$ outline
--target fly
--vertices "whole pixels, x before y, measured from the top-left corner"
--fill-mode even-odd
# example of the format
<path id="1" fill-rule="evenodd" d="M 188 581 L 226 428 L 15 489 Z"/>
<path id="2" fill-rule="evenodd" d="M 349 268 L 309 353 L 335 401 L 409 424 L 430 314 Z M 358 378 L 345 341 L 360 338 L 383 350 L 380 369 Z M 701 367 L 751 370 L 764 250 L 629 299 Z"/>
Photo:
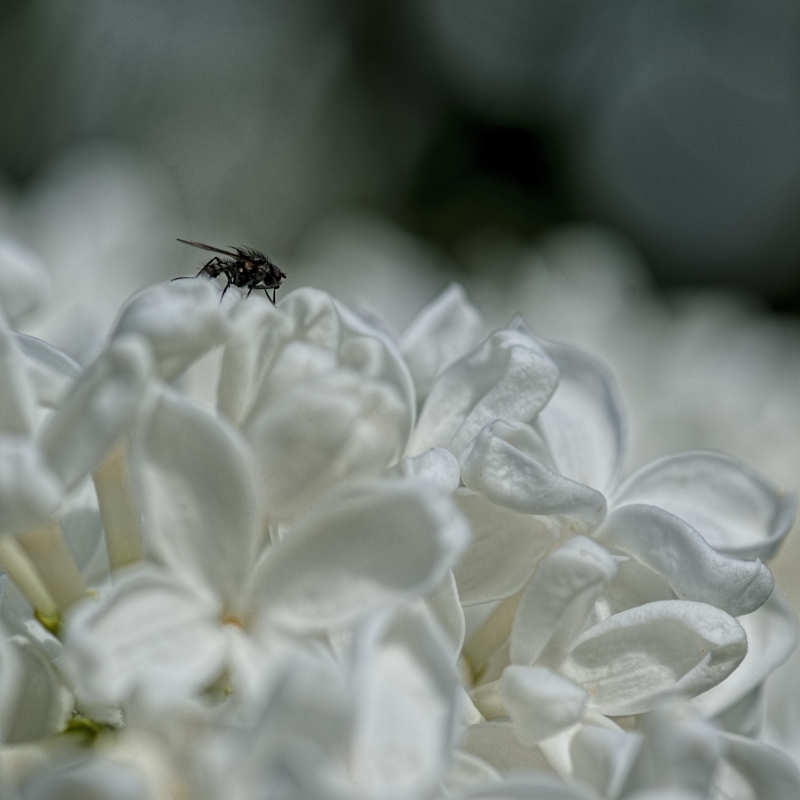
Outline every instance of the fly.
<path id="1" fill-rule="evenodd" d="M 178 239 L 176 240 L 197 248 L 220 254 L 227 257 L 214 256 L 202 266 L 196 276 L 205 275 L 213 279 L 223 274 L 228 281 L 222 293 L 222 298 L 231 285 L 248 290 L 247 298 L 253 290 L 263 290 L 270 301 L 274 304 L 277 290 L 286 276 L 269 258 L 259 251 L 250 248 L 236 247 L 226 250 L 201 243 Z"/>

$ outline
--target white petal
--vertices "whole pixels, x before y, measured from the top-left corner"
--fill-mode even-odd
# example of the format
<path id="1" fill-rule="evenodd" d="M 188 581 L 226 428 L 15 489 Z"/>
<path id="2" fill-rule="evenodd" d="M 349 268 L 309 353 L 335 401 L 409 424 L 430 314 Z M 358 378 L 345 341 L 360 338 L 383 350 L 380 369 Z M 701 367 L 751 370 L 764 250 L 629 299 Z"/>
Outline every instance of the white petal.
<path id="1" fill-rule="evenodd" d="M 142 774 L 132 762 L 121 763 L 104 759 L 93 758 L 82 762 L 62 764 L 55 762 L 33 771 L 25 782 L 21 797 L 25 800 L 63 800 L 71 798 L 84 798 L 94 800 L 149 800 L 153 797 Z"/>
<path id="2" fill-rule="evenodd" d="M 748 643 L 748 651 L 743 662 L 728 678 L 692 702 L 706 717 L 713 717 L 723 713 L 759 686 L 775 669 L 786 661 L 794 650 L 797 640 L 797 626 L 794 614 L 784 598 L 776 589 L 766 603 L 756 611 L 738 620 L 746 632 Z"/>
<path id="3" fill-rule="evenodd" d="M 590 691 L 589 707 L 610 715 L 634 714 L 649 710 L 661 698 L 671 693 L 699 694 L 724 680 L 741 662 L 747 651 L 747 640 L 744 630 L 735 619 L 712 606 L 684 601 L 660 601 L 619 613 L 590 628 L 579 637 L 568 657 L 558 671 Z"/>
<path id="4" fill-rule="evenodd" d="M 74 487 L 102 458 L 119 435 L 130 428 L 145 391 L 151 368 L 149 348 L 141 338 L 131 336 L 118 339 L 112 343 L 93 365 L 86 370 L 68 395 L 45 424 L 40 436 L 41 446 L 47 462 L 69 488 Z"/>
<path id="5" fill-rule="evenodd" d="M 577 517 L 592 530 L 602 522 L 606 512 L 606 502 L 603 495 L 587 486 L 568 479 L 548 468 L 543 462 L 547 455 L 539 450 L 544 447 L 535 431 L 527 425 L 494 420 L 485 426 L 463 451 L 460 458 L 462 480 L 468 488 L 481 494 L 494 503 L 524 514 L 549 515 L 565 515 Z"/>
<path id="6" fill-rule="evenodd" d="M 279 664 L 275 665 L 275 654 L 270 654 L 267 681 L 268 693 L 265 700 L 245 707 L 245 725 L 238 723 L 223 732 L 222 746 L 228 751 L 228 761 L 223 776 L 223 796 L 230 792 L 232 776 L 243 797 L 262 796 L 264 787 L 280 782 L 282 797 L 352 797 L 352 779 L 350 775 L 350 749 L 356 713 L 355 699 L 360 685 L 356 675 L 319 648 L 298 647 L 296 643 L 279 655 Z"/>
<path id="7" fill-rule="evenodd" d="M 414 456 L 407 456 L 386 471 L 386 476 L 394 476 L 402 478 L 414 478 L 422 480 L 430 485 L 438 488 L 442 491 L 450 493 L 455 492 L 460 483 L 460 470 L 458 460 L 451 452 L 443 448 L 432 448 Z"/>
<path id="8" fill-rule="evenodd" d="M 642 503 L 658 506 L 684 520 L 699 532 L 715 550 L 740 558 L 771 558 L 791 528 L 796 514 L 796 497 L 776 489 L 761 476 L 723 455 L 706 452 L 689 452 L 661 459 L 643 468 L 627 479 L 614 498 L 613 506 Z"/>
<path id="9" fill-rule="evenodd" d="M 408 365 L 415 383 L 417 397 L 420 401 L 426 397 L 436 377 L 454 361 L 469 352 L 482 338 L 482 321 L 479 313 L 469 302 L 463 287 L 452 284 L 419 313 L 402 335 L 399 342 L 400 350 Z"/>
<path id="10" fill-rule="evenodd" d="M 763 682 L 712 719 L 713 723 L 722 731 L 754 738 L 760 738 L 764 730 L 767 711 L 766 684 Z"/>
<path id="11" fill-rule="evenodd" d="M 232 314 L 229 334 L 223 357 L 218 390 L 218 409 L 237 425 L 241 425 L 251 411 L 255 395 L 263 380 L 264 375 L 283 341 L 291 335 L 294 325 L 293 321 L 264 298 L 254 296 L 238 306 Z"/>
<path id="12" fill-rule="evenodd" d="M 226 421 L 216 417 L 172 391 L 164 391 L 157 401 L 141 437 L 133 464 L 144 506 L 146 534 L 155 552 L 177 573 L 189 573 L 202 582 L 208 581 L 222 598 L 228 611 L 238 611 L 237 602 L 254 559 L 259 520 L 251 454 L 240 434 Z"/>
<path id="13" fill-rule="evenodd" d="M 673 600 L 677 597 L 665 578 L 647 567 L 635 559 L 617 555 L 617 574 L 603 589 L 596 605 L 601 617 L 604 618 L 631 608 L 662 600 Z"/>
<path id="14" fill-rule="evenodd" d="M 72 502 L 63 504 L 57 515 L 57 521 L 79 568 L 88 584 L 99 583 L 109 575 L 108 561 L 103 533 L 102 521 L 94 498 L 86 501 L 73 497 Z"/>
<path id="15" fill-rule="evenodd" d="M 464 642 L 466 629 L 464 613 L 460 600 L 455 579 L 452 570 L 449 570 L 441 584 L 424 598 L 423 603 L 425 608 L 442 629 L 451 645 L 453 654 L 457 657 L 460 652 Z"/>
<path id="16" fill-rule="evenodd" d="M 538 746 L 527 746 L 520 742 L 515 735 L 513 723 L 503 720 L 494 720 L 468 726 L 464 732 L 464 737 L 461 745 L 464 750 L 480 758 L 491 766 L 500 771 L 525 769 L 526 770 L 552 771 L 550 764 Z M 475 793 L 475 797 L 502 798 L 504 795 L 490 789 L 485 794 Z M 523 798 L 537 797 L 532 794 L 524 794 Z M 564 786 L 560 780 L 553 785 Z M 552 796 L 544 793 L 542 800 Z"/>
<path id="17" fill-rule="evenodd" d="M 593 725 L 584 725 L 573 737 L 570 748 L 570 753 L 575 777 L 597 789 L 605 797 L 618 797 L 623 783 L 641 746 L 641 735 Z"/>
<path id="18" fill-rule="evenodd" d="M 63 487 L 58 476 L 53 473 L 45 462 L 40 451 L 30 439 L 2 436 L 0 440 L 0 530 L 5 534 L 21 533 L 40 523 L 54 512 L 62 499 Z"/>
<path id="19" fill-rule="evenodd" d="M 719 761 L 721 745 L 717 732 L 683 704 L 668 703 L 659 707 L 643 718 L 640 728 L 644 736 L 638 755 L 625 782 L 622 793 L 623 797 L 636 790 L 667 788 L 689 792 L 703 798 L 709 797 L 712 783 Z"/>
<path id="20" fill-rule="evenodd" d="M 502 783 L 481 789 L 476 789 L 463 796 L 463 800 L 601 800 L 600 796 L 589 787 L 575 782 L 567 783 L 556 776 L 540 775 L 516 775 L 505 778 Z"/>
<path id="21" fill-rule="evenodd" d="M 13 722 L 12 714 L 17 698 L 19 688 L 23 679 L 21 672 L 23 666 L 20 662 L 19 654 L 8 641 L 6 629 L 0 628 L 0 742 L 4 742 Z"/>
<path id="22" fill-rule="evenodd" d="M 58 405 L 80 375 L 82 369 L 72 358 L 46 342 L 35 337 L 17 333 L 14 337 L 25 369 L 33 386 L 37 402 L 44 406 L 53 408 Z"/>
<path id="23" fill-rule="evenodd" d="M 677 788 L 657 788 L 634 793 L 626 796 L 625 800 L 706 800 L 706 798 L 693 792 Z M 724 794 L 725 800 L 738 800 L 737 798 L 729 797 Z"/>
<path id="24" fill-rule="evenodd" d="M 223 361 L 219 387 L 219 409 L 239 426 L 266 404 L 310 379 L 321 377 L 334 369 L 345 369 L 373 382 L 391 386 L 405 408 L 401 429 L 402 442 L 407 441 L 414 418 L 414 388 L 408 369 L 394 343 L 383 332 L 371 327 L 355 314 L 322 291 L 305 288 L 288 294 L 276 308 L 260 299 L 242 304 L 235 314 Z"/>
<path id="25" fill-rule="evenodd" d="M 32 250 L 4 237 L 0 241 L 0 307 L 5 315 L 12 323 L 23 318 L 37 307 L 48 296 L 50 289 L 50 276 L 46 267 Z"/>
<path id="26" fill-rule="evenodd" d="M 783 753 L 769 746 L 745 737 L 722 733 L 720 735 L 723 743 L 724 757 L 749 783 L 755 797 L 773 800 L 796 800 L 800 795 L 800 771 L 794 761 Z"/>
<path id="27" fill-rule="evenodd" d="M 404 435 L 406 443 L 414 426 L 416 406 L 414 384 L 407 366 L 394 342 L 380 330 L 371 327 L 344 305 L 334 300 L 341 327 L 339 335 L 339 361 L 342 366 L 377 381 L 385 381 L 394 385 L 407 409 L 406 424 L 404 428 Z"/>
<path id="28" fill-rule="evenodd" d="M 14 335 L 6 326 L 0 317 L 0 433 L 14 435 L 28 435 L 33 432 L 35 419 L 34 390 L 24 366 L 22 357 Z"/>
<path id="29" fill-rule="evenodd" d="M 552 736 L 574 724 L 582 717 L 588 697 L 586 690 L 561 676 L 545 668 L 536 666 L 520 666 L 512 664 L 504 670 L 501 682 L 501 693 L 504 705 L 513 721 L 516 737 L 525 744 L 532 745 Z"/>
<path id="30" fill-rule="evenodd" d="M 493 333 L 473 351 L 450 366 L 437 378 L 425 403 L 408 451 L 414 455 L 429 447 L 443 446 L 457 455 L 485 424 L 499 417 L 510 422 L 532 420 L 552 396 L 558 382 L 558 368 L 534 340 L 520 332 L 505 330 Z"/>
<path id="31" fill-rule="evenodd" d="M 406 612 L 395 616 L 359 666 L 363 673 L 359 689 L 357 722 L 349 757 L 350 767 L 360 787 L 380 796 L 418 797 L 427 795 L 444 776 L 454 741 L 459 714 L 457 699 L 460 691 L 448 645 L 422 615 Z"/>
<path id="32" fill-rule="evenodd" d="M 469 536 L 468 527 L 450 499 L 414 481 L 377 481 L 357 485 L 332 498 L 298 521 L 283 540 L 274 546 L 260 566 L 255 577 L 250 604 L 252 613 L 291 628 L 310 630 L 336 626 L 369 613 L 374 609 L 420 596 L 439 585 L 467 544 Z"/>
<path id="33" fill-rule="evenodd" d="M 509 597 L 521 589 L 532 575 L 538 564 L 558 539 L 558 530 L 555 524 L 545 517 L 520 514 L 492 503 L 480 495 L 460 490 L 456 495 L 456 501 L 470 523 L 472 538 L 469 548 L 454 570 L 462 605 L 469 606 Z"/>
<path id="34" fill-rule="evenodd" d="M 602 528 L 595 535 L 596 540 L 609 548 L 622 551 L 664 577 L 679 598 L 706 603 L 720 608 L 733 616 L 751 613 L 765 603 L 774 589 L 774 580 L 768 568 L 759 561 L 751 562 L 729 557 L 715 551 L 697 531 L 681 519 L 659 508 L 649 505 L 626 505 L 612 511 Z"/>
<path id="35" fill-rule="evenodd" d="M 112 590 L 99 601 L 88 601 L 75 607 L 66 620 L 64 640 L 68 650 L 72 675 L 81 696 L 96 702 L 118 702 L 136 695 L 139 700 L 158 705 L 178 704 L 195 696 L 218 676 L 223 668 L 227 651 L 226 632 L 220 623 L 221 609 L 216 599 L 149 568 L 139 568 L 120 577 Z"/>
<path id="36" fill-rule="evenodd" d="M 545 559 L 540 565 L 522 596 L 512 627 L 511 640 L 511 661 L 516 664 L 529 665 L 535 661 L 556 667 L 571 648 L 575 639 L 584 629 L 595 599 L 605 583 L 612 578 L 616 570 L 614 560 L 603 548 L 585 537 L 574 537 Z"/>
<path id="37" fill-rule="evenodd" d="M 166 380 L 171 380 L 179 375 L 194 361 L 210 349 L 223 343 L 227 332 L 227 321 L 220 304 L 218 287 L 208 280 L 178 280 L 145 289 L 129 301 L 122 310 L 111 339 L 134 333 L 145 337 L 151 345 L 159 375 Z"/>
<path id="38" fill-rule="evenodd" d="M 73 709 L 73 699 L 63 680 L 52 665 L 44 651 L 30 640 L 22 636 L 13 636 L 8 644 L 15 649 L 21 669 L 20 677 L 12 712 L 5 715 L 3 722 L 4 739 L 7 744 L 18 744 L 37 741 L 61 733 Z"/>
<path id="39" fill-rule="evenodd" d="M 493 768 L 487 763 L 478 757 L 460 750 L 456 750 L 453 756 L 450 771 L 443 783 L 443 790 L 446 797 L 459 796 L 466 790 L 475 787 L 484 787 L 490 783 L 498 783 L 502 780 L 499 772 Z"/>
<path id="40" fill-rule="evenodd" d="M 608 369 L 598 360 L 582 351 L 565 344 L 539 339 L 541 345 L 557 366 L 561 377 L 557 390 L 537 420 L 536 425 L 549 445 L 558 471 L 568 478 L 591 487 L 605 494 L 615 487 L 621 473 L 626 450 L 627 432 L 624 411 L 615 379 Z M 512 322 L 511 327 L 530 332 L 530 327 L 518 317 Z"/>
<path id="41" fill-rule="evenodd" d="M 260 480 L 260 493 L 267 516 L 274 520 L 292 519 L 309 507 L 323 494 L 347 480 L 376 476 L 400 456 L 405 443 L 404 428 L 408 410 L 391 384 L 365 379 L 350 371 L 339 370 L 325 378 L 298 386 L 261 410 L 247 427 L 246 434 L 255 454 Z"/>

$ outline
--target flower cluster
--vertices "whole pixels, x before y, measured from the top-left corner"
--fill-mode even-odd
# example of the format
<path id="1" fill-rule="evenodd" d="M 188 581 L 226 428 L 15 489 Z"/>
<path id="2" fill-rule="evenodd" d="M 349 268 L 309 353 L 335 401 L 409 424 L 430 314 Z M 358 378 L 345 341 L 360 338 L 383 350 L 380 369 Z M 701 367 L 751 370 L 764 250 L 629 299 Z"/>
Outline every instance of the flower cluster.
<path id="1" fill-rule="evenodd" d="M 145 289 L 126 303 L 100 356 L 84 370 L 46 342 L 15 332 L 15 321 L 35 304 L 41 277 L 26 255 L 0 253 L 0 564 L 5 572 L 0 617 L 0 796 L 23 800 L 89 797 L 105 800 L 291 800 L 378 800 L 536 798 L 635 800 L 800 797 L 800 772 L 789 757 L 759 741 L 764 680 L 794 649 L 794 620 L 761 559 L 772 557 L 794 521 L 795 501 L 743 466 L 715 453 L 692 452 L 659 460 L 622 480 L 626 423 L 613 379 L 602 365 L 582 351 L 540 338 L 522 317 L 487 335 L 481 317 L 455 285 L 434 300 L 399 337 L 319 291 L 299 288 L 274 306 L 261 297 L 220 304 L 218 287 L 200 278 Z M 215 389 L 212 403 L 197 389 L 201 377 Z"/>

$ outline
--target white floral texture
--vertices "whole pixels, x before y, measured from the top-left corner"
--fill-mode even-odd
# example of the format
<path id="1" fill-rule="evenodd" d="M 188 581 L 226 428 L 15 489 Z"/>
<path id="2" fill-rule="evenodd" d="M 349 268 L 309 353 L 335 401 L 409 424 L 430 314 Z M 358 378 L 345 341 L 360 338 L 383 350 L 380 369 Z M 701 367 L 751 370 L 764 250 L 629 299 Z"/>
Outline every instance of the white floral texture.
<path id="1" fill-rule="evenodd" d="M 201 278 L 151 287 L 124 306 L 103 352 L 83 370 L 47 343 L 13 332 L 13 314 L 0 330 L 0 563 L 4 569 L 0 645 L 0 791 L 14 800 L 58 800 L 71 794 L 114 800 L 232 799 L 601 798 L 613 799 L 797 797 L 800 774 L 791 759 L 759 741 L 761 686 L 793 646 L 794 622 L 761 559 L 772 557 L 794 520 L 794 500 L 757 474 L 718 454 L 690 453 L 657 461 L 623 480 L 626 423 L 613 379 L 602 365 L 581 351 L 542 339 L 521 318 L 486 337 L 480 317 L 459 287 L 449 287 L 397 338 L 322 292 L 301 288 L 274 307 L 262 297 L 220 305 L 218 289 Z M 215 408 L 193 398 L 191 376 L 205 369 L 216 387 Z M 8 308 L 28 308 L 27 281 L 10 276 Z"/>
<path id="2" fill-rule="evenodd" d="M 780 493 L 757 474 L 716 453 L 689 453 L 654 462 L 620 484 L 625 444 L 624 417 L 612 377 L 595 359 L 573 348 L 539 339 L 523 319 L 515 318 L 506 332 L 497 332 L 453 364 L 444 366 L 431 388 L 411 445 L 415 452 L 429 445 L 447 447 L 460 459 L 462 487 L 455 496 L 473 527 L 473 542 L 455 572 L 462 604 L 486 608 L 465 646 L 465 666 L 473 677 L 472 699 L 481 715 L 468 730 L 465 746 L 497 767 L 539 766 L 568 776 L 576 771 L 568 744 L 586 726 L 617 727 L 609 717 L 646 713 L 666 695 L 693 697 L 719 685 L 725 700 L 707 709 L 718 716 L 759 685 L 759 667 L 748 666 L 750 677 L 738 691 L 722 689 L 747 654 L 747 635 L 735 617 L 755 613 L 773 594 L 774 580 L 758 557 L 770 557 L 794 523 L 795 497 Z M 769 671 L 789 654 L 776 637 L 774 647 L 752 654 Z M 539 382 L 515 378 L 537 361 Z"/>

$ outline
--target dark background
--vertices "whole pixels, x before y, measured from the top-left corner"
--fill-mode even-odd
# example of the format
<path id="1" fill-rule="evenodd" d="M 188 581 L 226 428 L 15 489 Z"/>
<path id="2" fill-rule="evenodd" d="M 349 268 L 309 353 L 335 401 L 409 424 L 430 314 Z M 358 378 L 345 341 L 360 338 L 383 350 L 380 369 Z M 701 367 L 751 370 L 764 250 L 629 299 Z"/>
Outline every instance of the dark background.
<path id="1" fill-rule="evenodd" d="M 4 0 L 0 6 L 0 170 L 8 226 L 18 233 L 36 229 L 39 249 L 48 250 L 36 221 L 47 209 L 54 180 L 103 198 L 103 175 L 116 170 L 146 183 L 153 232 L 168 237 L 166 218 L 180 220 L 180 233 L 256 243 L 272 252 L 290 254 L 309 229 L 331 211 L 352 206 L 374 210 L 457 256 L 465 240 L 477 230 L 495 231 L 532 241 L 555 225 L 578 220 L 606 222 L 633 239 L 661 287 L 723 285 L 755 292 L 775 311 L 800 311 L 800 6 L 780 0 L 620 0 L 385 0 L 381 2 L 329 0 L 31 0 Z M 107 164 L 87 189 L 80 175 L 94 171 L 104 152 Z M 81 232 L 87 247 L 112 224 L 98 222 L 97 230 Z M 115 201 L 106 193 L 93 216 L 98 220 Z M 65 229 L 56 238 L 62 251 L 71 236 Z M 475 259 L 461 270 L 480 270 Z"/>

